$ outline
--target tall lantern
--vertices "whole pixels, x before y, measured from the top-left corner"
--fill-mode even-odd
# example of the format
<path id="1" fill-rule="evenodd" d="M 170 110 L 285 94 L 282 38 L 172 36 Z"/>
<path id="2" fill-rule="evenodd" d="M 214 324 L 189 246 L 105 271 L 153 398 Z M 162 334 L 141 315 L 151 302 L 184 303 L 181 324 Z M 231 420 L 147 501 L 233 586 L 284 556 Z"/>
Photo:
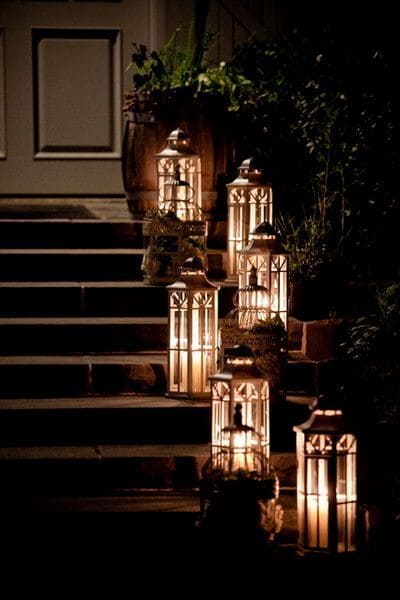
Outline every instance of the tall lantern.
<path id="1" fill-rule="evenodd" d="M 238 325 L 240 329 L 249 329 L 255 325 L 258 321 L 265 321 L 269 319 L 271 315 L 271 295 L 269 289 L 258 283 L 258 276 L 256 267 L 252 267 L 250 273 L 248 285 L 239 288 L 234 296 L 233 303 L 237 306 L 238 318 Z"/>
<path id="2" fill-rule="evenodd" d="M 208 398 L 210 394 L 209 376 L 216 371 L 217 357 L 218 294 L 218 288 L 207 280 L 201 259 L 194 257 L 186 260 L 181 267 L 181 273 L 178 280 L 167 287 L 169 308 L 168 317 L 169 340 L 168 347 L 168 397 L 193 399 L 200 398 Z"/>
<path id="3" fill-rule="evenodd" d="M 280 240 L 277 233 L 269 222 L 265 221 L 257 226 L 251 233 L 251 239 L 245 247 L 239 253 L 239 286 L 242 288 L 249 285 L 253 270 L 256 269 L 259 283 L 270 290 L 271 298 L 270 313 L 272 318 L 278 314 L 287 329 L 287 298 L 288 258 L 288 254 L 281 244 Z"/>
<path id="4" fill-rule="evenodd" d="M 255 365 L 252 351 L 247 346 L 236 346 L 226 350 L 224 367 L 217 373 L 210 377 L 211 384 L 212 410 L 212 445 L 211 452 L 212 468 L 221 470 L 226 476 L 241 471 L 249 473 L 256 472 L 261 475 L 269 470 L 269 391 L 268 382 Z"/>
<path id="5" fill-rule="evenodd" d="M 160 212 L 165 213 L 172 211 L 180 220 L 185 221 L 201 220 L 201 163 L 200 158 L 190 147 L 188 134 L 178 127 L 170 133 L 167 139 L 167 145 L 160 153 L 156 155 L 158 183 L 158 205 Z"/>
<path id="6" fill-rule="evenodd" d="M 356 460 L 356 439 L 346 424 L 341 410 L 321 408 L 316 408 L 308 421 L 293 428 L 297 433 L 297 498 L 299 541 L 299 549 L 304 554 L 330 555 L 355 551 L 357 495 Z"/>
<path id="7" fill-rule="evenodd" d="M 239 168 L 238 177 L 227 186 L 228 194 L 228 267 L 227 271 L 228 279 L 237 279 L 238 271 L 238 261 L 237 252 L 243 249 L 249 238 L 249 233 L 261 222 L 265 221 L 272 222 L 273 215 L 272 186 L 264 181 L 262 169 L 258 168 L 253 158 L 249 158 L 243 161 Z"/>

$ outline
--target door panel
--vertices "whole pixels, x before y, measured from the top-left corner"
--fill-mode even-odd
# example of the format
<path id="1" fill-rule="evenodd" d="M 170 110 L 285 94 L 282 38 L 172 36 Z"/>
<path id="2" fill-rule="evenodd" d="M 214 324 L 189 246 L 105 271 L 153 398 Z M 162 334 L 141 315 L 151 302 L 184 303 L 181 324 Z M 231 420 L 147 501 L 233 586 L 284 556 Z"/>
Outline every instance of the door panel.
<path id="1" fill-rule="evenodd" d="M 0 195 L 113 195 L 123 193 L 120 159 L 123 121 L 122 114 L 122 91 L 131 84 L 131 73 L 126 72 L 132 50 L 131 42 L 138 41 L 153 48 L 161 44 L 165 0 L 61 0 L 57 1 L 13 0 L 0 2 Z"/>
<path id="2" fill-rule="evenodd" d="M 58 30 L 42 30 L 33 31 L 33 86 L 34 92 L 35 158 L 118 158 L 120 149 L 121 114 L 120 101 L 120 32 L 116 30 L 84 30 L 80 29 Z M 76 64 L 80 64 L 80 70 L 76 69 Z"/>

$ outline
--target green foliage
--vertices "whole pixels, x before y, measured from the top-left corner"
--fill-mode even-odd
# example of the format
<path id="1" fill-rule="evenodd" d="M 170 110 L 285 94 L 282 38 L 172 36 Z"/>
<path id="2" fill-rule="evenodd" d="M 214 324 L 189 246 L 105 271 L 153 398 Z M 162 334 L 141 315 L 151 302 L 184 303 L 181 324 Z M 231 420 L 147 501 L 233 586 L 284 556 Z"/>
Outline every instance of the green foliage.
<path id="1" fill-rule="evenodd" d="M 351 381 L 355 382 L 356 388 L 350 395 L 354 397 L 358 397 L 364 413 L 370 411 L 374 416 L 375 420 L 400 424 L 400 365 L 399 361 L 400 351 L 400 284 L 396 284 L 381 289 L 377 292 L 375 310 L 370 314 L 357 319 L 354 324 L 350 327 L 347 341 L 343 346 L 344 355 L 351 361 Z"/>
<path id="2" fill-rule="evenodd" d="M 283 321 L 277 313 L 275 316 L 265 320 L 259 320 L 253 324 L 249 331 L 252 333 L 264 334 L 265 338 L 269 340 L 269 345 L 270 351 L 275 351 L 279 353 L 286 351 L 288 344 L 287 333 Z"/>
<path id="3" fill-rule="evenodd" d="M 229 111 L 238 111 L 245 88 L 250 86 L 251 82 L 242 75 L 237 73 L 229 64 L 222 62 L 217 66 L 208 65 L 206 58 L 208 52 L 215 42 L 217 34 L 205 31 L 199 40 L 195 40 L 194 32 L 195 28 L 193 22 L 188 29 L 178 28 L 159 52 L 149 52 L 144 44 L 133 43 L 134 49 L 129 67 L 133 72 L 133 90 L 127 91 L 125 109 L 159 113 L 170 108 L 178 102 L 204 103 L 209 104 L 212 100 L 222 101 L 224 108 Z"/>
<path id="4" fill-rule="evenodd" d="M 393 65 L 386 53 L 371 39 L 362 44 L 353 31 L 346 33 L 331 26 L 309 36 L 297 30 L 273 42 L 252 38 L 237 49 L 233 61 L 233 67 L 253 83 L 250 94 L 244 95 L 238 125 L 243 148 L 242 155 L 255 152 L 263 155 L 274 176 L 274 185 L 284 220 L 289 221 L 289 249 L 294 251 L 294 263 L 301 276 L 315 277 L 323 260 L 337 261 L 347 276 L 366 279 L 382 277 L 376 258 L 376 246 L 384 239 L 381 233 L 385 227 L 391 230 L 395 219 L 399 220 L 396 166 L 398 153 L 398 139 L 395 134 L 399 125 L 394 103 L 395 97 L 392 83 Z M 383 277 L 393 277 L 396 268 L 386 260 L 386 272 Z M 311 247 L 309 268 L 305 263 Z M 316 248 L 318 258 L 312 253 Z M 334 231 L 338 239 L 332 239 Z"/>

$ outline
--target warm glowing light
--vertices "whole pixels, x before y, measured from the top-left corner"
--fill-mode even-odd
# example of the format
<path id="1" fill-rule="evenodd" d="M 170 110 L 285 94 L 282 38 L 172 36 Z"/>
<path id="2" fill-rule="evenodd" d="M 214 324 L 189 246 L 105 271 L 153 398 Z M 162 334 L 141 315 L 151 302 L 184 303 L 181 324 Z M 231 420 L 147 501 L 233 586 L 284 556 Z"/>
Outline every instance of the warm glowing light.
<path id="1" fill-rule="evenodd" d="M 314 411 L 309 421 L 295 428 L 297 435 L 297 458 L 298 462 L 297 481 L 297 489 L 299 544 L 303 552 L 322 552 L 329 553 L 350 552 L 356 549 L 355 537 L 357 497 L 356 464 L 356 439 L 351 433 L 344 433 L 345 429 L 342 411 L 333 409 L 323 410 L 319 409 Z"/>
<path id="2" fill-rule="evenodd" d="M 218 373 L 210 377 L 212 392 L 212 459 L 214 468 L 222 469 L 223 473 L 230 473 L 241 469 L 247 471 L 256 471 L 260 472 L 265 469 L 269 458 L 269 387 L 267 381 L 255 366 L 251 351 L 245 347 L 238 347 L 228 350 L 224 365 Z"/>
<path id="3" fill-rule="evenodd" d="M 201 163 L 200 158 L 190 148 L 187 134 L 179 128 L 170 133 L 167 139 L 167 146 L 156 156 L 158 181 L 158 204 L 160 212 L 164 213 L 173 212 L 177 218 L 183 221 L 197 221 L 202 220 L 201 189 Z"/>
<path id="4" fill-rule="evenodd" d="M 208 377 L 216 371 L 217 351 L 217 334 L 218 288 L 209 282 L 199 259 L 194 258 L 186 260 L 181 270 L 180 278 L 173 284 L 168 286 L 169 306 L 168 320 L 169 326 L 168 369 L 168 396 L 173 397 L 197 398 L 209 397 L 210 387 Z"/>
<path id="5" fill-rule="evenodd" d="M 263 181 L 263 174 L 261 169 L 255 167 L 253 159 L 246 159 L 239 168 L 239 175 L 234 181 L 227 185 L 228 195 L 228 238 L 227 242 L 228 256 L 228 267 L 227 271 L 228 279 L 237 279 L 238 273 L 238 252 L 244 248 L 248 241 L 251 232 L 260 222 L 267 221 L 272 222 L 273 215 L 272 188 L 269 184 Z"/>
<path id="6" fill-rule="evenodd" d="M 250 240 L 246 246 L 238 252 L 238 263 L 239 289 L 248 286 L 254 269 L 258 272 L 258 283 L 270 290 L 270 315 L 273 319 L 277 314 L 287 328 L 288 259 L 287 253 L 280 243 L 278 235 L 269 222 L 263 222 L 252 231 Z"/>

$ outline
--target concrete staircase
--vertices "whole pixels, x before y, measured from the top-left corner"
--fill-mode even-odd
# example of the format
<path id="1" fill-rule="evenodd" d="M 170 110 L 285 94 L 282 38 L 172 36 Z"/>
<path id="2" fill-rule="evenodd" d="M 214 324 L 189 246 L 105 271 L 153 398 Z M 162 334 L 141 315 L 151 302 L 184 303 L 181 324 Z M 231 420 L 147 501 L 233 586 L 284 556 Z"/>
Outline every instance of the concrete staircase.
<path id="1" fill-rule="evenodd" d="M 86 497 L 89 512 L 95 498 L 137 496 L 133 506 L 148 506 L 149 497 L 138 501 L 137 494 L 149 489 L 174 497 L 183 489 L 191 497 L 198 484 L 199 473 L 208 456 L 210 413 L 207 403 L 190 404 L 166 398 L 167 295 L 163 287 L 142 285 L 140 271 L 143 249 L 141 222 L 131 221 L 124 200 L 28 200 L 2 200 L 0 206 L 0 471 L 7 493 L 2 500 L 17 506 L 28 503 L 31 510 L 67 510 L 65 505 L 74 506 L 73 497 Z M 293 489 L 295 481 L 294 435 L 291 427 L 307 418 L 309 408 L 321 386 L 321 373 L 330 366 L 306 357 L 302 351 L 304 324 L 291 319 L 289 328 L 291 352 L 287 373 L 287 401 L 272 407 L 271 421 L 273 460 L 283 487 Z M 230 309 L 234 289 L 219 281 L 222 286 L 220 294 L 220 318 Z M 220 238 L 211 239 L 214 264 L 221 265 L 225 260 Z"/>

